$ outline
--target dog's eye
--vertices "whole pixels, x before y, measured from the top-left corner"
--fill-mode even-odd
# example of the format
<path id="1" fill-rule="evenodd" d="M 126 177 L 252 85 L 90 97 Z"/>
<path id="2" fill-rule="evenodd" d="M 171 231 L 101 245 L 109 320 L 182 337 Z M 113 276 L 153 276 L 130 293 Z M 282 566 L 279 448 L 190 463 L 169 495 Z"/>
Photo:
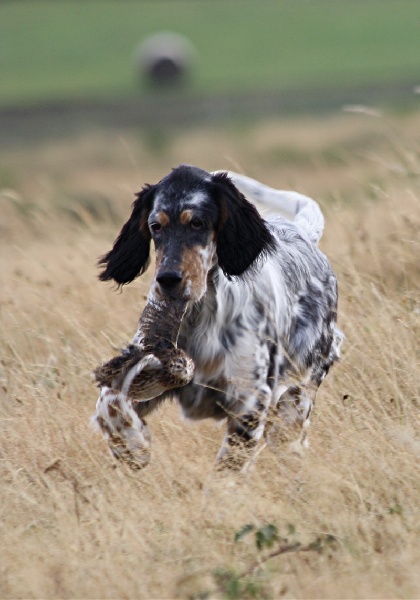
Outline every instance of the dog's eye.
<path id="1" fill-rule="evenodd" d="M 157 233 L 161 231 L 162 227 L 162 225 L 156 222 L 150 224 L 150 229 L 153 233 Z"/>
<path id="2" fill-rule="evenodd" d="M 190 223 L 191 227 L 196 230 L 199 230 L 204 228 L 204 223 L 200 218 L 196 217 L 190 221 Z"/>

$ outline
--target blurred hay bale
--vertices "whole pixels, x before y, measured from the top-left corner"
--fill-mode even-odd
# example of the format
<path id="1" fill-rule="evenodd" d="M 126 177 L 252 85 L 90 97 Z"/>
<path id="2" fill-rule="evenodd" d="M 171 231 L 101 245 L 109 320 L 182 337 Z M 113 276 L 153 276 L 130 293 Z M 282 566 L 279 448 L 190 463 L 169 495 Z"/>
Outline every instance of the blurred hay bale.
<path id="1" fill-rule="evenodd" d="M 145 39 L 140 45 L 135 54 L 135 67 L 142 79 L 146 78 L 154 87 L 172 87 L 181 85 L 187 82 L 191 74 L 196 58 L 196 51 L 192 43 L 186 38 L 179 34 L 171 32 L 161 32 L 152 35 Z"/>

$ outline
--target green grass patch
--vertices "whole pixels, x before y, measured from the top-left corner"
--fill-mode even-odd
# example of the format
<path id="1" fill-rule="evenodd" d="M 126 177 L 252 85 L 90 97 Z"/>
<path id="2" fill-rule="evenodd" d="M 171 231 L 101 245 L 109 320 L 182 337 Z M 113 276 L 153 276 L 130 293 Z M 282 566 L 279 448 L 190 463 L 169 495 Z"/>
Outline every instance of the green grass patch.
<path id="1" fill-rule="evenodd" d="M 22 104 L 66 98 L 143 95 L 151 92 L 140 84 L 133 67 L 133 54 L 139 42 L 152 32 L 169 29 L 186 35 L 198 49 L 199 61 L 188 92 L 198 93 L 265 88 L 269 89 L 348 85 L 375 82 L 389 83 L 413 79 L 420 73 L 420 3 L 416 0 L 351 0 L 332 2 L 328 0 L 229 0 L 170 0 L 127 2 L 87 0 L 59 2 L 23 0 L 1 4 L 0 9 L 0 105 Z"/>

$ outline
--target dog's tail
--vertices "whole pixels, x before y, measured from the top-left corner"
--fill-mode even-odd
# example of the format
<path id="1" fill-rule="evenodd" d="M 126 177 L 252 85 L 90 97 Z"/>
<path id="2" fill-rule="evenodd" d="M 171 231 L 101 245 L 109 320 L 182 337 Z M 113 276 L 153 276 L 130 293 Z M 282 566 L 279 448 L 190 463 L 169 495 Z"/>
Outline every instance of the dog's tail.
<path id="1" fill-rule="evenodd" d="M 236 186 L 248 199 L 265 205 L 274 209 L 279 212 L 288 219 L 293 220 L 308 235 L 312 242 L 316 244 L 322 236 L 325 222 L 322 212 L 317 202 L 310 198 L 297 192 L 280 190 L 274 189 L 246 176 L 228 170 L 228 175 Z"/>

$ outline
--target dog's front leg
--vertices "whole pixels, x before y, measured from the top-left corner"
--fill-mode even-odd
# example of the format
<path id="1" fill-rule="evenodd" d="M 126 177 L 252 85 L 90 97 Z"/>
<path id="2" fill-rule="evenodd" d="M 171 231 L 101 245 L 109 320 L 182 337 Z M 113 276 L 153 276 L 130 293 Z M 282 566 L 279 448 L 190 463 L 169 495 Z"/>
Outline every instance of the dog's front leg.
<path id="1" fill-rule="evenodd" d="M 268 386 L 262 386 L 258 393 L 247 398 L 244 403 L 249 409 L 243 414 L 237 414 L 229 413 L 227 431 L 221 448 L 217 457 L 217 465 L 218 469 L 223 469 L 244 470 L 249 462 L 252 458 L 258 444 L 263 436 L 268 411 L 270 403 L 271 393 Z"/>
<path id="2" fill-rule="evenodd" d="M 131 399 L 124 394 L 103 385 L 96 406 L 96 412 L 92 419 L 92 423 L 102 434 L 106 440 L 114 457 L 125 462 L 134 470 L 138 470 L 146 466 L 150 460 L 150 437 L 145 420 L 139 416 L 133 407 Z"/>

